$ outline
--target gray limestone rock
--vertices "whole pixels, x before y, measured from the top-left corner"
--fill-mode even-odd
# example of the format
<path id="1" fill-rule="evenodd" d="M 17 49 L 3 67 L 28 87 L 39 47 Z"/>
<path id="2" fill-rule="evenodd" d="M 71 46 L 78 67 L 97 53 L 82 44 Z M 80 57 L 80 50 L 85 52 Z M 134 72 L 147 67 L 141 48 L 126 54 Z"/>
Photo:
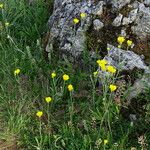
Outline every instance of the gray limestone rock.
<path id="1" fill-rule="evenodd" d="M 99 30 L 104 27 L 104 25 L 99 19 L 95 19 L 93 22 L 94 28 L 95 30 Z"/>
<path id="2" fill-rule="evenodd" d="M 141 57 L 133 52 L 134 51 L 127 51 L 120 49 L 108 44 L 108 47 L 111 49 L 108 51 L 108 55 L 106 55 L 104 59 L 108 60 L 107 61 L 118 69 L 121 70 L 132 70 L 136 67 L 137 68 L 142 69 L 146 71 L 146 70 L 150 70 L 149 69 L 145 64 Z"/>
<path id="3" fill-rule="evenodd" d="M 124 17 L 123 20 L 122 24 L 125 25 L 131 24 L 132 23 L 136 20 L 137 16 L 138 9 L 135 9 L 130 12 L 128 17 Z"/>
<path id="4" fill-rule="evenodd" d="M 144 7 L 146 6 L 142 3 L 139 4 L 138 12 L 136 16 L 137 16 L 134 23 L 135 25 L 131 27 L 132 30 L 134 34 L 136 34 L 139 38 L 143 40 L 147 38 L 149 35 L 150 37 L 150 7 Z"/>
<path id="5" fill-rule="evenodd" d="M 145 0 L 144 3 L 146 5 L 150 5 L 150 0 Z"/>
<path id="6" fill-rule="evenodd" d="M 104 1 L 100 1 L 99 3 L 95 5 L 94 1 L 87 1 L 83 2 L 71 0 L 55 0 L 54 7 L 54 11 L 48 22 L 48 24 L 50 32 L 50 36 L 48 44 L 46 50 L 50 52 L 51 51 L 49 47 L 53 48 L 54 47 L 49 45 L 53 45 L 57 42 L 57 46 L 60 52 L 61 51 L 67 53 L 75 58 L 81 55 L 82 52 L 85 48 L 85 43 L 86 37 L 85 39 L 85 34 L 88 29 L 88 28 L 92 23 L 92 15 L 101 15 L 103 11 L 103 7 Z M 73 21 L 74 18 L 77 18 L 81 21 L 77 24 L 74 24 Z M 86 13 L 86 17 L 81 19 L 80 14 L 82 13 Z M 102 27 L 102 23 L 99 23 L 100 27 Z M 97 28 L 99 28 L 98 25 Z"/>
<path id="7" fill-rule="evenodd" d="M 108 0 L 108 2 L 112 4 L 114 10 L 119 10 L 131 2 L 131 0 Z"/>
<path id="8" fill-rule="evenodd" d="M 111 49 L 108 51 L 108 55 L 107 55 L 103 58 L 106 59 L 110 65 L 116 66 L 117 70 L 123 71 L 124 70 L 133 70 L 135 67 L 141 70 L 141 69 L 144 70 L 144 74 L 142 78 L 141 79 L 137 79 L 132 87 L 127 91 L 124 93 L 127 93 L 128 97 L 128 100 L 130 100 L 135 97 L 139 95 L 140 93 L 144 93 L 147 88 L 150 88 L 150 67 L 145 64 L 142 58 L 138 55 L 131 51 L 127 51 L 120 49 L 108 44 L 108 47 Z"/>
<path id="9" fill-rule="evenodd" d="M 119 13 L 119 14 L 114 20 L 112 24 L 112 25 L 117 27 L 120 26 L 122 21 L 123 15 Z"/>

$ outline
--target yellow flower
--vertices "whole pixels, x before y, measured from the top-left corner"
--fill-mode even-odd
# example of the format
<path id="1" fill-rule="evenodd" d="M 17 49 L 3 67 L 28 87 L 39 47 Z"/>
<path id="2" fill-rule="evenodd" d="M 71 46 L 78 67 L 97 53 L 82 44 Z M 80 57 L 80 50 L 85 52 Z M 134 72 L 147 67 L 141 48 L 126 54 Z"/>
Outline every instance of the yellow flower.
<path id="1" fill-rule="evenodd" d="M 126 39 L 122 36 L 119 36 L 117 39 L 118 42 L 121 46 L 122 44 L 125 40 Z"/>
<path id="2" fill-rule="evenodd" d="M 111 91 L 112 92 L 116 90 L 117 88 L 117 86 L 112 84 L 109 86 L 109 87 Z"/>
<path id="3" fill-rule="evenodd" d="M 70 91 L 74 91 L 72 90 L 74 89 L 72 84 L 69 84 L 68 86 L 68 90 Z"/>
<path id="4" fill-rule="evenodd" d="M 7 21 L 5 24 L 6 27 L 10 25 L 9 21 L 8 23 Z"/>
<path id="5" fill-rule="evenodd" d="M 106 138 L 104 141 L 104 145 L 105 145 L 109 142 L 108 141 Z"/>
<path id="6" fill-rule="evenodd" d="M 43 112 L 42 111 L 38 111 L 36 114 L 37 117 L 41 118 L 43 114 Z"/>
<path id="7" fill-rule="evenodd" d="M 81 13 L 80 16 L 82 19 L 86 17 L 86 13 Z"/>
<path id="8" fill-rule="evenodd" d="M 104 59 L 102 60 L 97 60 L 97 63 L 100 65 L 98 66 L 102 66 L 108 64 L 108 62 Z"/>
<path id="9" fill-rule="evenodd" d="M 78 24 L 79 23 L 79 19 L 75 18 L 74 17 L 73 22 L 74 24 Z"/>
<path id="10" fill-rule="evenodd" d="M 98 71 L 94 71 L 96 72 L 93 72 L 94 77 L 96 77 L 98 75 Z"/>
<path id="11" fill-rule="evenodd" d="M 108 62 L 104 59 L 102 60 L 97 60 L 98 65 L 100 66 L 102 71 L 106 71 L 106 64 L 108 64 Z"/>
<path id="12" fill-rule="evenodd" d="M 63 80 L 65 81 L 69 80 L 69 76 L 66 74 L 63 75 Z"/>
<path id="13" fill-rule="evenodd" d="M 54 72 L 51 73 L 51 78 L 55 78 L 56 77 L 56 73 Z"/>
<path id="14" fill-rule="evenodd" d="M 3 8 L 4 6 L 4 4 L 0 3 L 0 8 Z"/>
<path id="15" fill-rule="evenodd" d="M 47 103 L 48 103 L 52 101 L 52 98 L 50 97 L 46 97 L 45 100 Z"/>
<path id="16" fill-rule="evenodd" d="M 116 73 L 116 68 L 115 68 L 112 66 L 107 66 L 107 71 L 111 73 Z"/>
<path id="17" fill-rule="evenodd" d="M 127 44 L 129 48 L 133 43 L 131 40 L 127 40 Z"/>
<path id="18" fill-rule="evenodd" d="M 19 74 L 21 70 L 20 69 L 16 69 L 14 72 L 14 74 L 15 76 Z"/>

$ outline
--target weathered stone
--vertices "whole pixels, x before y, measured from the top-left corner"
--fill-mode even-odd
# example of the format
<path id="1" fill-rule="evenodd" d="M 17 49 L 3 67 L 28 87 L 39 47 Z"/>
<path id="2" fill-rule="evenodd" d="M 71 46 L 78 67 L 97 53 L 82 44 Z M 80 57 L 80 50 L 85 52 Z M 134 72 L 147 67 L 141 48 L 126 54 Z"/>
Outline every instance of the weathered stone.
<path id="1" fill-rule="evenodd" d="M 150 5 L 150 0 L 145 0 L 144 3 L 146 5 Z"/>
<path id="2" fill-rule="evenodd" d="M 122 14 L 119 14 L 115 19 L 112 24 L 112 25 L 117 27 L 121 25 L 122 20 L 123 16 Z"/>
<path id="3" fill-rule="evenodd" d="M 107 37 L 109 41 L 110 39 L 107 34 L 102 34 L 107 32 L 116 36 L 122 35 L 128 37 L 135 35 L 135 41 L 141 41 L 139 40 L 145 41 L 150 35 L 150 7 L 147 5 L 149 1 L 140 2 L 136 0 L 135 1 L 127 0 L 101 0 L 99 1 L 89 0 L 82 2 L 79 0 L 76 1 L 72 0 L 55 0 L 54 5 L 54 11 L 52 15 L 49 20 L 48 24 L 50 32 L 50 36 L 48 44 L 45 51 L 52 52 L 54 48 L 58 48 L 60 52 L 64 52 L 66 54 L 71 55 L 75 58 L 81 55 L 85 48 L 86 38 L 86 33 L 93 30 L 97 30 L 99 33 L 96 35 L 107 35 L 105 44 L 107 44 Z M 77 18 L 81 21 L 75 25 L 73 22 L 73 18 Z M 80 14 L 83 12 L 87 14 L 86 18 L 81 19 Z M 89 27 L 92 27 L 92 22 L 94 26 L 89 31 Z M 127 8 L 129 10 L 124 13 Z M 114 15 L 119 14 L 118 17 Z M 131 36 L 126 34 L 130 34 L 131 32 Z M 109 32 L 113 29 L 114 31 Z M 109 6 L 109 8 L 106 7 Z M 102 39 L 99 40 L 102 41 Z M 120 34 L 119 32 L 120 29 Z"/>
<path id="4" fill-rule="evenodd" d="M 108 51 L 108 55 L 105 56 L 105 58 L 107 61 L 118 69 L 121 70 L 133 70 L 135 67 L 141 69 L 145 70 L 149 70 L 149 69 L 145 64 L 141 57 L 133 52 L 134 51 L 127 51 L 120 49 L 108 44 L 108 47 L 111 49 Z"/>
<path id="5" fill-rule="evenodd" d="M 104 25 L 99 19 L 95 19 L 93 22 L 94 28 L 95 30 L 99 30 L 104 27 Z"/>
<path id="6" fill-rule="evenodd" d="M 133 23 L 136 19 L 138 10 L 139 9 L 135 9 L 130 12 L 128 17 L 124 17 L 123 19 L 123 23 L 121 24 L 126 25 Z"/>
<path id="7" fill-rule="evenodd" d="M 131 28 L 134 34 L 136 34 L 138 37 L 139 38 L 143 40 L 147 38 L 147 36 L 150 36 L 150 9 L 149 7 L 145 7 L 143 3 L 140 3 L 139 6 L 139 8 L 135 22 L 134 21 L 135 25 L 133 26 L 131 27 L 133 28 Z"/>
<path id="8" fill-rule="evenodd" d="M 108 0 L 108 2 L 112 4 L 113 8 L 113 9 L 118 10 L 119 10 L 125 6 L 126 5 L 130 3 L 132 1 L 130 0 Z"/>
<path id="9" fill-rule="evenodd" d="M 100 1 L 97 5 L 94 5 L 94 1 L 83 2 L 71 0 L 55 0 L 54 6 L 54 10 L 53 14 L 50 18 L 48 23 L 51 35 L 46 50 L 50 51 L 49 48 L 49 45 L 54 45 L 57 40 L 57 46 L 59 50 L 60 51 L 70 54 L 75 58 L 81 55 L 82 52 L 85 48 L 85 43 L 86 37 L 85 39 L 85 34 L 88 29 L 88 28 L 92 23 L 92 14 L 99 15 L 101 15 L 103 11 L 103 7 L 104 1 Z M 77 18 L 81 21 L 77 24 L 74 24 L 73 21 L 74 18 Z M 82 20 L 80 16 L 80 13 L 85 13 L 87 14 L 86 18 L 82 18 Z M 52 49 L 53 47 L 54 46 L 50 46 Z"/>
<path id="10" fill-rule="evenodd" d="M 108 51 L 108 55 L 107 55 L 103 58 L 106 59 L 110 65 L 112 65 L 116 67 L 118 71 L 130 70 L 130 71 L 134 69 L 134 68 L 138 68 L 140 70 L 144 70 L 144 74 L 142 78 L 141 79 L 137 79 L 132 87 L 127 91 L 124 93 L 127 93 L 128 97 L 128 100 L 130 100 L 135 97 L 139 95 L 140 93 L 144 93 L 147 88 L 150 88 L 150 69 L 144 62 L 142 58 L 138 55 L 131 51 L 127 51 L 120 49 L 108 44 L 108 47 L 111 49 Z"/>

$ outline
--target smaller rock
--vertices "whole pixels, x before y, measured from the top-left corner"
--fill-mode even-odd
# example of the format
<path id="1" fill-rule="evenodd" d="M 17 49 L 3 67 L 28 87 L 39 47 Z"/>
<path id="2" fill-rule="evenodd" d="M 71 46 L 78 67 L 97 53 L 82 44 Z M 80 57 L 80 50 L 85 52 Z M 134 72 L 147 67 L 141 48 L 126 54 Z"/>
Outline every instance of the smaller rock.
<path id="1" fill-rule="evenodd" d="M 144 3 L 146 5 L 150 5 L 150 0 L 145 0 Z"/>
<path id="2" fill-rule="evenodd" d="M 114 8 L 114 10 L 118 9 L 116 10 L 120 9 L 119 10 L 131 2 L 131 0 L 108 0 L 109 4 L 110 2 Z"/>
<path id="3" fill-rule="evenodd" d="M 134 22 L 136 20 L 138 9 L 135 9 L 130 12 L 128 17 L 124 17 L 123 19 L 123 23 L 121 24 L 126 25 L 127 25 Z"/>
<path id="4" fill-rule="evenodd" d="M 95 19 L 93 22 L 94 28 L 95 30 L 99 30 L 104 27 L 104 25 L 99 19 Z"/>
<path id="5" fill-rule="evenodd" d="M 119 14 L 115 19 L 112 24 L 112 25 L 117 27 L 120 26 L 122 21 L 123 15 L 119 13 Z"/>
<path id="6" fill-rule="evenodd" d="M 103 11 L 103 9 L 104 1 L 100 1 L 96 6 L 93 7 L 95 7 L 92 12 L 92 14 L 96 15 L 100 15 L 98 16 L 102 15 Z"/>

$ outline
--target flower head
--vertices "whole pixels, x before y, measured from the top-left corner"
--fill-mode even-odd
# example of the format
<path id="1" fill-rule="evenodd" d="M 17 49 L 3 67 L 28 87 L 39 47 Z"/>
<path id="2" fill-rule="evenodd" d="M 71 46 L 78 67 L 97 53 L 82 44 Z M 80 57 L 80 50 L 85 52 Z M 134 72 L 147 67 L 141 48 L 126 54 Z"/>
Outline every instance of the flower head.
<path id="1" fill-rule="evenodd" d="M 81 13 L 80 16 L 82 19 L 86 17 L 86 13 Z"/>
<path id="2" fill-rule="evenodd" d="M 129 48 L 133 43 L 131 40 L 127 40 L 127 44 Z"/>
<path id="3" fill-rule="evenodd" d="M 107 66 L 107 71 L 111 73 L 116 73 L 116 68 L 112 66 Z"/>
<path id="4" fill-rule="evenodd" d="M 104 145 L 105 145 L 109 142 L 108 141 L 106 138 L 104 141 Z"/>
<path id="5" fill-rule="evenodd" d="M 108 62 L 104 59 L 102 60 L 97 60 L 97 62 L 99 65 L 99 66 L 108 64 Z"/>
<path id="6" fill-rule="evenodd" d="M 75 90 L 74 89 L 72 84 L 69 84 L 68 86 L 68 90 L 71 91 Z"/>
<path id="7" fill-rule="evenodd" d="M 10 25 L 9 21 L 8 23 L 7 21 L 5 24 L 6 27 Z"/>
<path id="8" fill-rule="evenodd" d="M 115 91 L 117 88 L 117 86 L 112 84 L 109 86 L 111 92 Z"/>
<path id="9" fill-rule="evenodd" d="M 22 71 L 20 69 L 16 69 L 14 72 L 15 77 L 17 75 Z"/>
<path id="10" fill-rule="evenodd" d="M 94 71 L 96 72 L 93 72 L 94 77 L 96 77 L 98 75 L 98 71 Z"/>
<path id="11" fill-rule="evenodd" d="M 121 45 L 118 45 L 118 48 L 121 48 Z"/>
<path id="12" fill-rule="evenodd" d="M 42 111 L 38 111 L 36 114 L 37 117 L 41 118 L 43 114 L 43 112 Z"/>
<path id="13" fill-rule="evenodd" d="M 52 98 L 50 97 L 45 97 L 45 101 L 48 103 L 52 101 Z"/>
<path id="14" fill-rule="evenodd" d="M 1 9 L 5 6 L 4 5 L 3 3 L 0 3 L 0 7 Z"/>
<path id="15" fill-rule="evenodd" d="M 75 18 L 74 17 L 73 22 L 74 24 L 78 24 L 79 23 L 79 19 Z"/>
<path id="16" fill-rule="evenodd" d="M 63 80 L 65 81 L 69 80 L 69 75 L 65 74 L 63 76 Z"/>
<path id="17" fill-rule="evenodd" d="M 110 50 L 112 49 L 109 47 L 107 47 L 108 52 Z"/>
<path id="18" fill-rule="evenodd" d="M 122 44 L 125 40 L 126 39 L 122 36 L 119 36 L 117 39 L 118 42 L 121 46 Z"/>
<path id="19" fill-rule="evenodd" d="M 54 72 L 51 73 L 51 78 L 55 78 L 56 77 L 56 73 Z"/>
<path id="20" fill-rule="evenodd" d="M 97 60 L 98 65 L 100 66 L 102 71 L 106 71 L 106 64 L 108 64 L 108 62 L 104 59 L 102 60 Z"/>

